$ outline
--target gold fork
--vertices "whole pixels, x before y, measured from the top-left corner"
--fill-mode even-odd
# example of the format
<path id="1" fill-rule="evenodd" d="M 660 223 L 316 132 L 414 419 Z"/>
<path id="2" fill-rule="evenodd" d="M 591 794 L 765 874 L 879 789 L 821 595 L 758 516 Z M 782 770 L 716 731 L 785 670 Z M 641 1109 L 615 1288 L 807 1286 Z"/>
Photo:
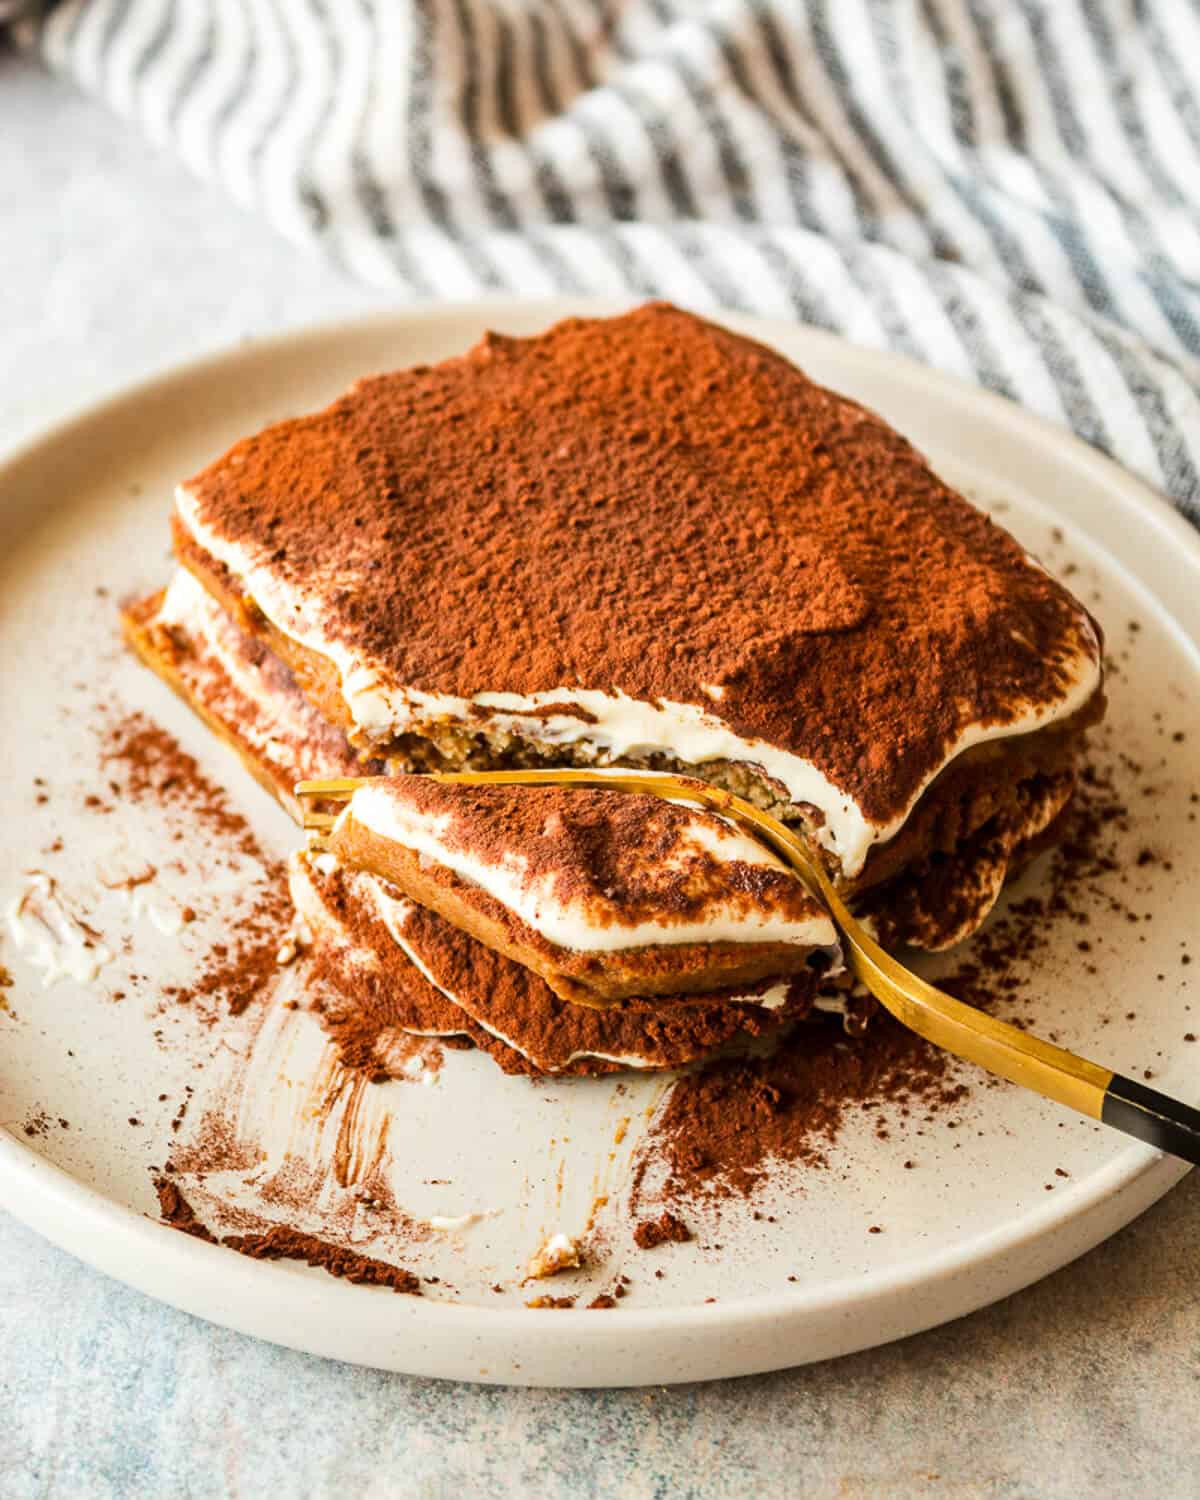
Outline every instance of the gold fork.
<path id="1" fill-rule="evenodd" d="M 844 940 L 849 969 L 897 1020 L 926 1040 L 1011 1081 L 1190 1162 L 1200 1164 L 1200 1112 L 1142 1084 L 1031 1035 L 957 999 L 920 978 L 887 953 L 846 907 L 824 868 L 794 831 L 766 812 L 722 789 L 672 776 L 622 770 L 542 769 L 480 772 L 435 772 L 430 779 L 457 785 L 538 785 L 592 787 L 651 794 L 667 800 L 705 805 L 724 816 L 770 848 L 789 865 L 815 899 L 825 906 Z M 309 806 L 309 801 L 345 803 L 367 777 L 303 781 L 294 788 L 305 814 L 304 826 L 320 836 L 332 827 L 339 814 Z"/>

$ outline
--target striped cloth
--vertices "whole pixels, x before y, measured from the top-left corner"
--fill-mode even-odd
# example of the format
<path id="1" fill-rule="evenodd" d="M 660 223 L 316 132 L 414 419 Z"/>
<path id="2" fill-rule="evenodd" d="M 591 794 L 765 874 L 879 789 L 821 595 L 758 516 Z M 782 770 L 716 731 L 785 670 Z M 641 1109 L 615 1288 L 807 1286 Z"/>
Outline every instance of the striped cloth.
<path id="1" fill-rule="evenodd" d="M 1069 427 L 1165 491 L 1200 523 L 1200 4 L 1195 0 L 66 0 L 23 36 L 43 57 L 298 241 L 316 241 L 356 275 L 414 298 L 463 298 L 487 291 L 629 293 L 800 319 L 976 380 Z"/>

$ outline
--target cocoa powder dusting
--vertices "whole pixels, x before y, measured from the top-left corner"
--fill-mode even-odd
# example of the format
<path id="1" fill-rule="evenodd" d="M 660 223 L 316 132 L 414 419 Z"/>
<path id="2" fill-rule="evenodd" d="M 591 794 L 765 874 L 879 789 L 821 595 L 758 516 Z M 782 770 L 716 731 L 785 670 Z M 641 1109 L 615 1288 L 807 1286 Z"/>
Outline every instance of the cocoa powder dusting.
<path id="1" fill-rule="evenodd" d="M 420 1282 L 412 1272 L 286 1226 L 275 1226 L 263 1233 L 215 1237 L 200 1220 L 177 1184 L 168 1177 L 160 1176 L 154 1180 L 163 1222 L 180 1231 L 255 1259 L 278 1260 L 297 1260 L 354 1283 L 387 1287 L 396 1292 L 420 1295 Z"/>
<path id="2" fill-rule="evenodd" d="M 230 1015 L 241 1015 L 277 976 L 280 969 L 278 958 L 282 936 L 291 918 L 284 867 L 280 862 L 270 861 L 265 868 L 266 883 L 252 908 L 240 916 L 236 934 L 230 943 L 217 943 L 210 952 L 204 968 L 176 998 L 183 1001 L 214 999 L 224 1003 Z"/>
<path id="3" fill-rule="evenodd" d="M 669 1211 L 664 1211 L 657 1219 L 641 1221 L 635 1228 L 634 1239 L 639 1248 L 647 1249 L 671 1242 L 682 1243 L 692 1240 L 691 1231 L 679 1216 Z"/>
<path id="4" fill-rule="evenodd" d="M 396 1292 L 420 1296 L 420 1282 L 412 1272 L 333 1244 L 312 1235 L 284 1226 L 275 1226 L 264 1234 L 228 1236 L 221 1240 L 221 1244 L 251 1258 L 273 1260 L 298 1260 L 353 1283 L 387 1287 Z"/>
<path id="5" fill-rule="evenodd" d="M 185 485 L 200 521 L 291 590 L 322 605 L 322 629 L 354 658 L 378 664 L 386 681 L 436 694 L 534 693 L 583 688 L 698 706 L 738 733 L 803 755 L 882 823 L 907 804 L 967 725 L 1002 723 L 1038 704 L 1057 702 L 1096 645 L 1082 609 L 1008 534 L 941 482 L 907 441 L 861 405 L 815 384 L 776 352 L 667 305 L 650 305 L 618 319 L 564 321 L 534 340 L 489 334 L 467 356 L 361 380 L 329 408 L 244 439 Z"/>
<path id="6" fill-rule="evenodd" d="M 667 1168 L 663 1196 L 669 1203 L 747 1195 L 761 1181 L 773 1161 L 822 1167 L 848 1113 L 888 1101 L 902 1110 L 944 1108 L 965 1099 L 968 1087 L 951 1079 L 949 1058 L 885 1016 L 878 1017 L 864 1038 L 851 1039 L 834 1020 L 801 1024 L 771 1056 L 715 1062 L 675 1083 L 643 1146 L 635 1170 L 632 1201 L 636 1210 L 649 1167 L 655 1160 Z"/>
<path id="7" fill-rule="evenodd" d="M 196 975 L 184 986 L 167 987 L 166 997 L 179 1003 L 218 1000 L 233 1016 L 242 1013 L 277 974 L 280 944 L 292 918 L 284 863 L 267 855 L 244 816 L 233 807 L 225 790 L 206 776 L 196 759 L 181 746 L 172 734 L 137 711 L 112 720 L 105 728 L 101 748 L 102 761 L 110 776 L 109 790 L 126 802 L 149 804 L 161 810 L 184 837 L 195 837 L 197 828 L 204 830 L 219 849 L 253 863 L 252 903 L 239 909 L 237 921 L 206 953 Z M 185 926 L 196 919 L 194 907 L 184 909 Z"/>
<path id="8" fill-rule="evenodd" d="M 115 779 L 110 782 L 110 791 L 126 800 L 168 807 L 223 838 L 248 858 L 263 858 L 263 851 L 244 817 L 232 807 L 224 790 L 205 775 L 194 757 L 184 750 L 170 732 L 137 711 L 125 714 L 107 725 L 101 742 L 101 762 Z"/>

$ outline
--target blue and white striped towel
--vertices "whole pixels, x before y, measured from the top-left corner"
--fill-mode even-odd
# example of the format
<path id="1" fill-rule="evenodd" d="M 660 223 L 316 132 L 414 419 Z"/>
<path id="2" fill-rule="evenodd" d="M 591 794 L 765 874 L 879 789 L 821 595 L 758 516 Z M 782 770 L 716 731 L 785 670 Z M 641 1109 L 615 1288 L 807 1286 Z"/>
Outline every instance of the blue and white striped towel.
<path id="1" fill-rule="evenodd" d="M 316 241 L 357 275 L 415 297 L 461 297 L 495 289 L 534 295 L 561 291 L 661 295 L 702 310 L 721 306 L 799 318 L 975 379 L 1072 428 L 1160 487 L 1200 522 L 1200 4 L 1195 0 L 66 0 L 25 37 L 44 57 L 298 240 Z"/>

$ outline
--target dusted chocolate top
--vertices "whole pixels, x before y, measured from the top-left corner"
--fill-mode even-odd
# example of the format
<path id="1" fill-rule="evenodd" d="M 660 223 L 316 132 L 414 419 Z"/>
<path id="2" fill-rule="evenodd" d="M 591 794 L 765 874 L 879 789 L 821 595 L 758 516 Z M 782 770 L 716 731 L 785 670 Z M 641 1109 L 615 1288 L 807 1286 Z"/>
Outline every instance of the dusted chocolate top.
<path id="1" fill-rule="evenodd" d="M 1093 679 L 1096 641 L 1084 610 L 1000 529 L 941 482 L 907 441 L 864 408 L 815 384 L 771 350 L 668 306 L 653 305 L 614 320 L 568 321 L 529 341 L 489 335 L 465 357 L 364 380 L 322 413 L 277 425 L 240 443 L 186 486 L 193 525 L 228 544 L 285 593 L 320 603 L 322 633 L 341 658 L 429 695 L 528 694 L 585 688 L 651 703 L 694 704 L 741 736 L 801 755 L 879 824 L 902 812 L 969 729 L 1029 721 L 1078 690 L 1084 662 Z"/>

